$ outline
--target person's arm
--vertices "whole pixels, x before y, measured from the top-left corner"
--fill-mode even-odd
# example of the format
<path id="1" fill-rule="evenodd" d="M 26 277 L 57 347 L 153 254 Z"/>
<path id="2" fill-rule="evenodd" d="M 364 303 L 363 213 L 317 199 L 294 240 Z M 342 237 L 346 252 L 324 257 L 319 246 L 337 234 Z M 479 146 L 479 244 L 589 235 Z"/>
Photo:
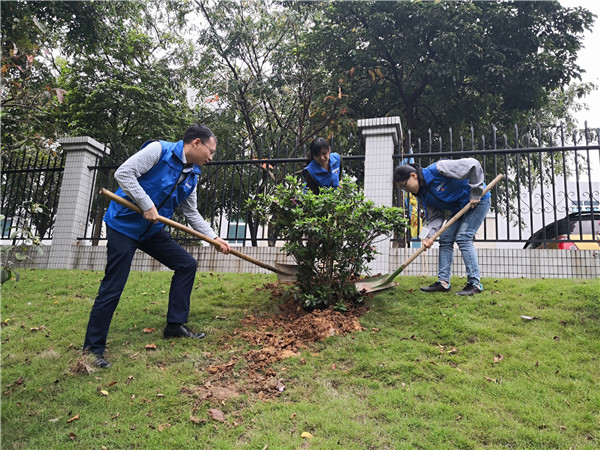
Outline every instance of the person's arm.
<path id="1" fill-rule="evenodd" d="M 225 254 L 229 254 L 230 246 L 226 241 L 218 237 L 210 225 L 200 214 L 197 209 L 197 188 L 194 188 L 193 192 L 184 200 L 181 202 L 180 206 L 189 225 L 195 230 L 207 236 L 208 237 L 217 241 L 221 244 L 220 248 L 215 248 L 219 251 Z"/>
<path id="2" fill-rule="evenodd" d="M 445 211 L 432 206 L 427 206 L 427 219 L 428 217 L 427 225 L 429 229 L 429 232 L 426 238 L 429 238 L 435 234 L 443 225 L 445 219 L 445 215 L 446 215 Z"/>
<path id="3" fill-rule="evenodd" d="M 477 200 L 481 199 L 482 194 L 484 187 L 484 171 L 479 161 L 473 158 L 465 158 L 457 160 L 441 160 L 436 163 L 436 168 L 441 175 L 451 178 L 462 179 L 467 179 L 471 189 L 470 196 L 471 200 Z"/>
<path id="4" fill-rule="evenodd" d="M 162 147 L 159 141 L 154 141 L 127 159 L 115 172 L 114 177 L 123 191 L 142 209 L 144 218 L 156 224 L 158 213 L 154 204 L 150 197 L 144 190 L 139 183 L 138 179 L 158 163 L 162 154 Z"/>
<path id="5" fill-rule="evenodd" d="M 433 241 L 431 238 L 442 226 L 444 222 L 445 218 L 445 211 L 441 209 L 437 208 L 433 206 L 427 206 L 427 226 L 429 229 L 427 236 L 422 240 L 422 244 L 425 248 L 429 249 L 433 245 Z"/>

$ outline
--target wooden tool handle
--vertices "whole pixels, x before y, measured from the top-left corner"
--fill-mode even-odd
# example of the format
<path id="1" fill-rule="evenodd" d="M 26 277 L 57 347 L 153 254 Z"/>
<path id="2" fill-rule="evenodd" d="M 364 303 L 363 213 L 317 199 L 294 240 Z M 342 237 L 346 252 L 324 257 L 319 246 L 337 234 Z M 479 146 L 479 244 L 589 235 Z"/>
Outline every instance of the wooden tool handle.
<path id="1" fill-rule="evenodd" d="M 449 220 L 430 238 L 434 242 L 438 237 L 467 212 L 472 208 L 469 202 L 464 207 Z M 422 246 L 414 253 L 389 277 L 385 281 L 381 283 L 382 285 L 390 282 L 411 263 L 423 252 L 427 250 L 427 247 Z M 482 197 L 490 191 L 504 176 L 500 174 L 490 182 L 482 192 Z"/>
<path id="2" fill-rule="evenodd" d="M 221 244 L 217 241 L 191 228 L 172 220 L 159 215 L 158 217 L 158 221 L 178 230 L 185 232 L 201 239 L 219 248 Z M 126 207 L 143 215 L 143 211 L 135 204 L 103 188 L 99 191 L 101 195 Z M 230 253 L 253 264 L 279 274 L 285 274 L 272 266 L 262 262 L 233 249 L 230 249 Z"/>

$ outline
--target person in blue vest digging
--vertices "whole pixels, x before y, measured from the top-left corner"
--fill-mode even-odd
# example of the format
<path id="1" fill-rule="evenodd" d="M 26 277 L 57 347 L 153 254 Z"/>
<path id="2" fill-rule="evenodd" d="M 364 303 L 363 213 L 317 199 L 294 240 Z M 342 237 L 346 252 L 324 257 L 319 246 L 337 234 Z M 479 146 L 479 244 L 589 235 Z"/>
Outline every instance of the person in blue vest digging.
<path id="1" fill-rule="evenodd" d="M 306 181 L 307 187 L 317 195 L 322 187 L 331 187 L 338 188 L 341 174 L 342 157 L 337 153 L 331 153 L 330 143 L 324 138 L 320 137 L 313 140 L 310 145 L 310 152 L 309 163 L 303 170 L 303 175 Z"/>
<path id="2" fill-rule="evenodd" d="M 122 164 L 114 174 L 120 187 L 115 194 L 136 203 L 143 212 L 143 216 L 115 202 L 111 202 L 104 217 L 107 231 L 107 262 L 104 276 L 90 314 L 83 349 L 96 356 L 95 364 L 103 369 L 112 366 L 103 356 L 110 324 L 128 277 L 135 251 L 140 249 L 174 271 L 170 287 L 166 326 L 163 332 L 163 338 L 175 338 L 182 337 L 200 339 L 205 337 L 205 333 L 192 331 L 186 325 L 190 307 L 190 298 L 197 267 L 197 261 L 176 242 L 158 221 L 159 215 L 171 219 L 176 207 L 180 205 L 190 226 L 197 231 L 218 241 L 220 245 L 216 250 L 228 255 L 230 248 L 228 243 L 218 237 L 209 224 L 202 218 L 197 209 L 197 185 L 202 166 L 211 161 L 216 149 L 217 141 L 212 131 L 204 125 L 194 124 L 188 128 L 182 140 L 177 142 L 157 141 L 146 142 L 139 151 Z"/>
<path id="3" fill-rule="evenodd" d="M 469 203 L 472 208 L 439 236 L 439 257 L 438 280 L 429 286 L 419 288 L 424 292 L 448 292 L 451 288 L 450 281 L 454 247 L 454 243 L 458 244 L 466 268 L 467 284 L 457 295 L 471 295 L 481 293 L 483 289 L 481 282 L 477 255 L 473 242 L 474 236 L 484 220 L 490 208 L 490 193 L 482 194 L 485 187 L 484 173 L 480 163 L 474 157 L 455 160 L 441 160 L 423 169 L 416 163 L 402 165 L 396 168 L 394 174 L 394 182 L 397 187 L 415 195 L 424 209 L 429 231 L 422 242 L 423 246 L 429 249 L 433 244 L 432 236 L 443 226 L 446 210 L 454 215 Z"/>

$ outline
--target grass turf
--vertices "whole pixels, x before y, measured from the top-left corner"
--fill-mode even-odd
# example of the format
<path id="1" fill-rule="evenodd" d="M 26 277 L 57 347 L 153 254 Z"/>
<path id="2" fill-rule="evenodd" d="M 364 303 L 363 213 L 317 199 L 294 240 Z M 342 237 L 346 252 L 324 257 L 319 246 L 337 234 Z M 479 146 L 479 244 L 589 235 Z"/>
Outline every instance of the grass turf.
<path id="1" fill-rule="evenodd" d="M 20 282 L 10 281 L 2 285 L 2 448 L 266 448 L 430 448 L 598 448 L 600 423 L 600 280 L 565 280 L 483 279 L 484 293 L 467 298 L 448 293 L 422 294 L 417 287 L 433 281 L 404 276 L 397 277 L 398 285 L 367 300 L 370 310 L 360 320 L 366 331 L 327 339 L 273 366 L 286 388 L 278 398 L 264 401 L 247 391 L 220 404 L 193 399 L 181 390 L 206 383 L 208 365 L 222 364 L 252 348 L 235 334 L 244 315 L 275 312 L 278 301 L 259 288 L 276 279 L 271 275 L 198 273 L 193 293 L 189 326 L 209 333 L 203 341 L 161 339 L 170 280 L 170 272 L 132 272 L 111 326 L 106 356 L 114 367 L 78 375 L 69 370 L 80 358 L 87 319 L 103 273 L 88 271 L 24 270 Z M 210 418 L 208 410 L 216 407 L 226 415 L 224 423 Z M 229 380 L 244 382 L 243 369 Z M 143 328 L 156 328 L 156 333 L 144 333 Z M 156 350 L 145 350 L 148 344 L 156 344 Z M 301 438 L 303 432 L 309 432 L 313 438 Z M 454 287 L 464 280 L 453 279 Z"/>

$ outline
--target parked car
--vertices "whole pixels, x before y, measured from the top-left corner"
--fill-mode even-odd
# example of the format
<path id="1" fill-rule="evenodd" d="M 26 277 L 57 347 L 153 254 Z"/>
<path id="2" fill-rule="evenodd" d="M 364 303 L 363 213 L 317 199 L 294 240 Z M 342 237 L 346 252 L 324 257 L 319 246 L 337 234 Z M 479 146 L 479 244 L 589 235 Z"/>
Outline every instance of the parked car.
<path id="1" fill-rule="evenodd" d="M 564 218 L 550 224 L 534 233 L 525 244 L 523 248 L 533 248 L 564 249 L 568 250 L 587 249 L 597 250 L 600 249 L 600 212 L 586 213 L 577 213 L 570 214 Z"/>

